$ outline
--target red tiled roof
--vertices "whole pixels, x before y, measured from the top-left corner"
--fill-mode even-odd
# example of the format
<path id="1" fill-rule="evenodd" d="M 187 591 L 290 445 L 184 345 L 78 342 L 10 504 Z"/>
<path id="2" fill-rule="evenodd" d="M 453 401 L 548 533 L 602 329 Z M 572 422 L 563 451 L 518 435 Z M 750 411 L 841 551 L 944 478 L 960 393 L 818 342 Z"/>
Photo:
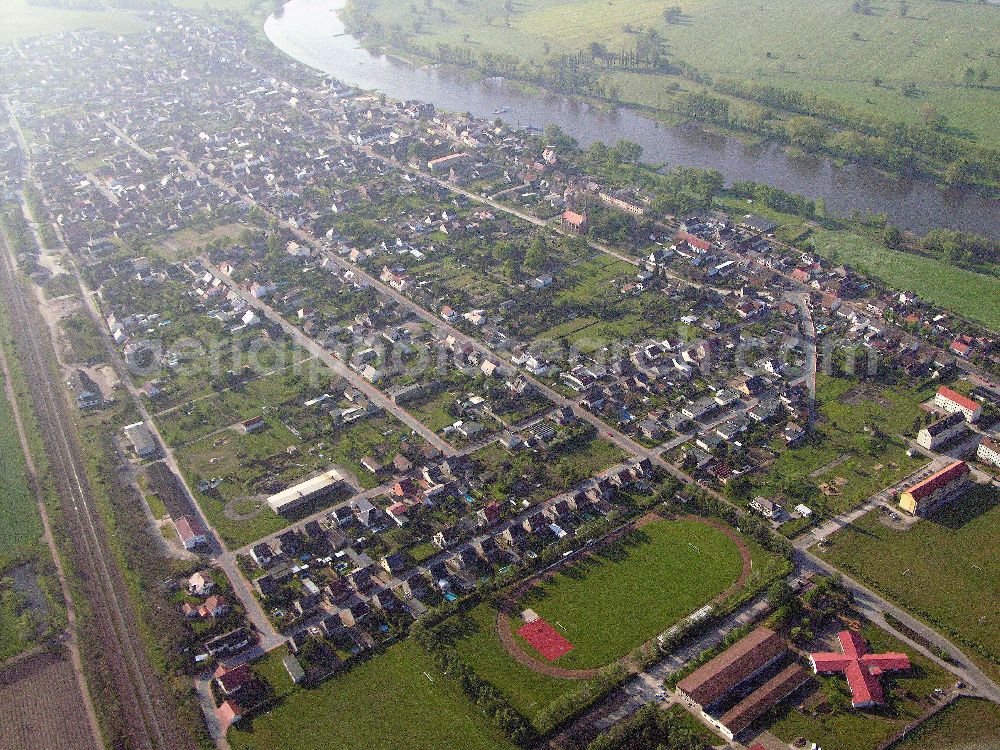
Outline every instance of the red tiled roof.
<path id="1" fill-rule="evenodd" d="M 711 243 L 709 241 L 687 232 L 682 231 L 677 233 L 677 238 L 685 241 L 692 246 L 703 250 L 707 250 L 711 247 Z"/>
<path id="2" fill-rule="evenodd" d="M 713 703 L 734 687 L 770 661 L 786 651 L 786 642 L 774 632 L 766 628 L 758 628 L 733 646 L 699 668 L 679 682 L 677 687 L 693 700 L 703 706 Z"/>
<path id="3" fill-rule="evenodd" d="M 586 220 L 585 216 L 579 213 L 567 209 L 562 215 L 562 219 L 568 223 L 578 226 L 582 225 Z"/>
<path id="4" fill-rule="evenodd" d="M 962 407 L 973 411 L 980 407 L 980 404 L 974 400 L 963 395 L 945 386 L 940 386 L 937 393 L 941 396 L 949 400 Z"/>
<path id="5" fill-rule="evenodd" d="M 735 735 L 740 734 L 761 716 L 808 681 L 809 677 L 806 671 L 798 664 L 791 664 L 737 704 L 722 716 L 721 722 Z"/>
<path id="6" fill-rule="evenodd" d="M 845 674 L 852 696 L 852 705 L 856 707 L 875 704 L 880 705 L 884 703 L 884 691 L 877 677 L 884 672 L 910 669 L 910 661 L 906 654 L 895 652 L 880 654 L 867 654 L 868 644 L 856 632 L 845 630 L 837 635 L 844 653 L 813 653 L 810 657 L 816 672 L 841 672 Z"/>
<path id="7" fill-rule="evenodd" d="M 204 536 L 206 532 L 202 528 L 198 521 L 188 516 L 182 516 L 175 521 L 174 524 L 178 534 L 182 541 L 185 542 L 198 536 Z"/>
<path id="8" fill-rule="evenodd" d="M 227 694 L 233 692 L 252 680 L 253 676 L 248 664 L 245 663 L 233 668 L 228 669 L 223 665 L 219 665 L 214 674 L 215 679 Z"/>
<path id="9" fill-rule="evenodd" d="M 969 468 L 964 461 L 959 460 L 942 469 L 904 491 L 910 493 L 916 501 L 932 494 L 940 488 L 969 473 Z"/>

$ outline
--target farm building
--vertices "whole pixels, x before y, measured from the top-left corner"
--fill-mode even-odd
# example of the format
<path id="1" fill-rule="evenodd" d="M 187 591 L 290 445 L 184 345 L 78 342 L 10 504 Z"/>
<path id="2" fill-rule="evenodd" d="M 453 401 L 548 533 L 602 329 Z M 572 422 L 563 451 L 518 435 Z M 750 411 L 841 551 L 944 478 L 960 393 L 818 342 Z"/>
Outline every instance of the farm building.
<path id="1" fill-rule="evenodd" d="M 711 724 L 725 737 L 730 740 L 748 729 L 752 723 L 809 681 L 808 672 L 791 660 L 786 641 L 772 631 L 762 626 L 682 680 L 676 687 L 681 698 L 699 710 L 705 720 Z"/>

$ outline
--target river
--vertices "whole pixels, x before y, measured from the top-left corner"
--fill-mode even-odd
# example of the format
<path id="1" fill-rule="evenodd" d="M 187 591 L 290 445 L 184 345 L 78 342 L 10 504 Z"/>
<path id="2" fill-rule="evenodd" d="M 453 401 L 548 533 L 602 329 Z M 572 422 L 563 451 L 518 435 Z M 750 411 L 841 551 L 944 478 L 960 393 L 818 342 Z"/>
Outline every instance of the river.
<path id="1" fill-rule="evenodd" d="M 1000 237 L 1000 199 L 969 189 L 939 189 L 931 180 L 888 177 L 862 167 L 836 165 L 827 159 L 808 155 L 793 157 L 776 144 L 748 145 L 735 138 L 690 126 L 668 127 L 628 109 L 602 110 L 559 94 L 529 95 L 501 79 L 472 80 L 458 73 L 436 66 L 420 67 L 366 51 L 355 37 L 346 34 L 337 13 L 347 0 L 289 0 L 280 18 L 269 17 L 264 32 L 275 46 L 297 60 L 358 88 L 380 91 L 392 99 L 427 101 L 442 109 L 492 118 L 497 110 L 505 107 L 502 117 L 509 122 L 540 128 L 554 122 L 585 145 L 594 141 L 627 139 L 641 144 L 645 161 L 714 169 L 722 173 L 729 184 L 739 180 L 755 180 L 825 201 L 827 212 L 843 216 L 855 211 L 885 213 L 893 224 L 921 233 L 938 226 Z"/>

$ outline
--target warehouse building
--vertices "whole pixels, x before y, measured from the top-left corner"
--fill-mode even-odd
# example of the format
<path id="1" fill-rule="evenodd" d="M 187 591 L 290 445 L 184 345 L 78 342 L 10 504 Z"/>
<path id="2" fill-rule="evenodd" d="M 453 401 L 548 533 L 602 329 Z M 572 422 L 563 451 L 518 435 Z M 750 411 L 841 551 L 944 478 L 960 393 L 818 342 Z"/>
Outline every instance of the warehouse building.
<path id="1" fill-rule="evenodd" d="M 267 501 L 268 506 L 278 515 L 288 515 L 294 512 L 306 504 L 323 496 L 331 494 L 341 488 L 344 481 L 343 477 L 338 470 L 332 469 L 286 489 L 269 497 Z"/>
<path id="2" fill-rule="evenodd" d="M 786 642 L 772 630 L 761 627 L 681 680 L 677 686 L 678 695 L 730 740 L 750 727 L 753 722 L 805 684 L 810 679 L 807 671 L 793 661 Z"/>

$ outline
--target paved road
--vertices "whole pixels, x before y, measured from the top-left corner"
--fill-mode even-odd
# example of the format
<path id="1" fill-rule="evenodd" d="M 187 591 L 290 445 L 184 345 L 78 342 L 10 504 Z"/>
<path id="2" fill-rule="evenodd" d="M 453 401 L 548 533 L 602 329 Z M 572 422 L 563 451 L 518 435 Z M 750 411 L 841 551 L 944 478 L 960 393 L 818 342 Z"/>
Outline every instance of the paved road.
<path id="1" fill-rule="evenodd" d="M 728 502 L 721 494 L 696 482 L 693 478 L 660 457 L 657 449 L 648 449 L 605 423 L 599 418 L 529 374 L 523 374 L 541 392 L 557 405 L 569 407 L 577 416 L 591 424 L 604 436 L 631 455 L 646 458 L 684 482 L 700 488 L 723 502 Z M 454 336 L 458 342 L 467 345 L 485 357 L 510 363 L 509 357 L 499 355 L 477 340 L 473 339 L 372 276 L 362 268 L 338 256 L 330 254 L 331 260 L 367 282 L 381 293 L 389 296 L 421 318 Z M 872 613 L 876 616 L 881 612 L 897 610 L 902 616 L 899 621 L 913 620 L 916 632 L 927 632 L 931 641 L 946 644 L 946 650 L 960 658 L 963 665 L 969 662 L 956 647 L 937 633 L 871 592 L 858 588 L 856 593 L 862 593 Z M 239 196 L 242 200 L 278 221 L 307 246 L 322 249 L 314 237 L 282 220 L 246 196 Z M 469 198 L 518 217 L 537 226 L 548 225 L 540 219 L 466 192 Z M 807 552 L 799 550 L 796 558 L 806 569 L 814 569 L 817 564 L 827 573 L 836 572 L 833 568 Z M 446 189 L 462 193 L 456 186 L 438 180 L 412 168 L 369 152 L 368 155 L 436 182 Z M 982 675 L 976 681 L 968 680 L 969 684 L 979 684 L 984 694 L 1000 701 L 1000 689 Z M 189 167 L 235 195 L 239 195 L 232 186 L 220 179 L 210 176 L 188 160 Z M 617 258 L 635 264 L 636 260 L 612 253 Z M 804 286 L 793 281 L 795 288 L 808 293 Z M 597 247 L 601 252 L 607 252 L 605 248 Z M 750 259 L 730 253 L 744 260 Z M 859 586 L 851 581 L 852 586 Z"/>
<path id="2" fill-rule="evenodd" d="M 936 457 L 928 464 L 924 465 L 893 485 L 881 490 L 859 505 L 821 523 L 807 533 L 801 535 L 794 540 L 793 545 L 796 549 L 805 550 L 820 541 L 855 522 L 873 510 L 881 506 L 890 507 L 898 492 L 937 470 L 944 467 L 948 462 L 948 458 Z"/>
<path id="3" fill-rule="evenodd" d="M 395 403 L 381 390 L 354 371 L 320 343 L 307 335 L 297 326 L 287 320 L 277 311 L 263 300 L 257 298 L 242 288 L 228 275 L 213 266 L 212 271 L 217 276 L 250 306 L 281 327 L 284 332 L 297 344 L 328 366 L 366 396 L 369 400 L 395 416 L 437 449 L 449 456 L 455 455 L 457 449 L 424 425 L 407 411 Z"/>
<path id="4" fill-rule="evenodd" d="M 816 555 L 804 550 L 795 550 L 795 561 L 802 570 L 826 575 L 839 574 L 844 584 L 853 594 L 856 606 L 864 615 L 892 633 L 915 649 L 958 677 L 982 696 L 1000 704 L 1000 687 L 988 677 L 956 646 L 932 628 L 861 584 Z M 886 621 L 885 614 L 890 615 L 927 641 L 948 654 L 953 663 L 946 662 L 930 652 L 922 645 L 898 630 Z"/>

